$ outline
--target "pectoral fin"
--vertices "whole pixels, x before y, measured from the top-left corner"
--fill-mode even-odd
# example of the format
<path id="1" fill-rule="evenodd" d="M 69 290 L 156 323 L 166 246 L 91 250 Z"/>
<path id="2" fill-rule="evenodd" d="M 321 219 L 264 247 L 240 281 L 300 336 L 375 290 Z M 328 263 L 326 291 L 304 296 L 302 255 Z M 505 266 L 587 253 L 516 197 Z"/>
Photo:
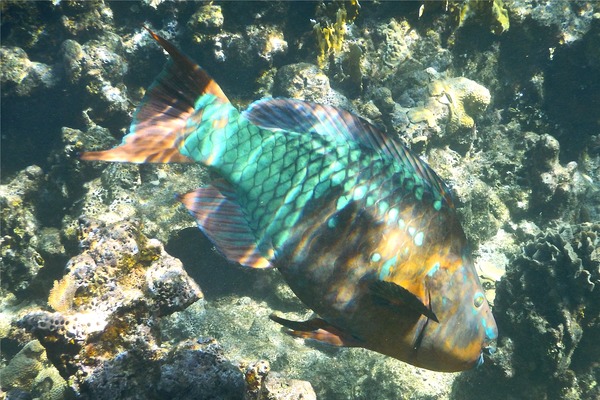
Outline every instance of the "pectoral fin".
<path id="1" fill-rule="evenodd" d="M 372 283 L 370 287 L 371 292 L 376 296 L 385 300 L 391 304 L 396 305 L 400 305 L 408 307 L 416 311 L 434 321 L 439 322 L 438 318 L 430 308 L 422 302 L 422 300 L 405 288 L 392 282 L 378 280 Z"/>
<path id="2" fill-rule="evenodd" d="M 310 339 L 338 347 L 361 347 L 362 343 L 359 339 L 347 334 L 320 318 L 316 318 L 305 321 L 292 321 L 279 317 L 274 314 L 270 314 L 270 319 L 291 330 L 285 332 L 293 336 L 306 339 Z"/>

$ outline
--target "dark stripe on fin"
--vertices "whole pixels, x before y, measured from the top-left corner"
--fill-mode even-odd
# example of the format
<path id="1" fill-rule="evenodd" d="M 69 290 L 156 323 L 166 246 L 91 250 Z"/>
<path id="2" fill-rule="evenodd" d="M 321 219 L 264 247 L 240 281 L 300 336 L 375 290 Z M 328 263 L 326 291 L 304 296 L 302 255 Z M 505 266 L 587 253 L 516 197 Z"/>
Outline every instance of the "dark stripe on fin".
<path id="1" fill-rule="evenodd" d="M 181 53 L 168 41 L 146 28 L 152 37 L 170 54 L 171 58 L 161 73 L 147 91 L 142 101 L 134 114 L 129 134 L 124 137 L 121 145 L 109 150 L 83 153 L 80 159 L 142 163 L 195 162 L 179 152 L 186 138 L 196 129 L 197 125 L 187 121 L 194 116 L 197 121 L 203 110 L 195 110 L 194 106 L 198 98 L 206 94 L 214 95 L 222 103 L 230 103 L 221 89 L 207 73 L 189 58 Z"/>
<path id="2" fill-rule="evenodd" d="M 408 166 L 423 179 L 424 183 L 429 186 L 444 199 L 448 206 L 454 207 L 451 193 L 445 184 L 429 166 L 404 146 L 386 135 L 368 121 L 345 110 L 331 106 L 291 99 L 277 98 L 269 98 L 254 102 L 242 115 L 254 124 L 264 128 L 291 131 L 299 133 L 314 133 L 335 140 L 352 141 L 360 144 L 365 147 L 375 150 Z"/>
<path id="3" fill-rule="evenodd" d="M 293 321 L 282 318 L 274 314 L 270 314 L 270 319 L 291 330 L 285 332 L 292 336 L 306 339 L 310 339 L 338 347 L 360 347 L 364 345 L 360 340 L 352 336 L 346 334 L 338 328 L 331 325 L 320 317 L 305 321 Z"/>
<path id="4" fill-rule="evenodd" d="M 196 219 L 199 227 L 213 243 L 216 247 L 228 260 L 253 268 L 268 268 L 272 266 L 268 260 L 261 255 L 256 245 L 256 239 L 250 228 L 241 208 L 237 202 L 235 192 L 228 183 L 223 180 L 216 180 L 211 185 L 193 191 L 182 196 L 178 196 L 178 200 L 182 202 Z"/>
<path id="5" fill-rule="evenodd" d="M 384 281 L 375 281 L 370 284 L 370 289 L 373 294 L 385 300 L 393 305 L 401 305 L 406 306 L 434 321 L 440 322 L 434 312 L 415 295 L 403 287 L 392 282 Z"/>

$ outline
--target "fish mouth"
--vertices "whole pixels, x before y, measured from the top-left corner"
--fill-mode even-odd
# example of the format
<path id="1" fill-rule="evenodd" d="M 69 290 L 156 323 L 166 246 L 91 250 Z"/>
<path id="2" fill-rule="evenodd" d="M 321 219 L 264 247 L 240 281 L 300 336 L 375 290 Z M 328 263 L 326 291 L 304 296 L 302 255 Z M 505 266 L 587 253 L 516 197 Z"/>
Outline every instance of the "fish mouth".
<path id="1" fill-rule="evenodd" d="M 475 364 L 475 367 L 480 367 L 484 362 L 484 355 L 489 357 L 496 353 L 496 348 L 495 343 L 486 343 L 482 348 L 481 352 Z"/>
<path id="2" fill-rule="evenodd" d="M 490 345 L 492 344 L 485 346 L 482 349 L 482 354 L 485 354 L 489 356 L 495 354 L 496 350 L 497 350 L 495 345 Z"/>

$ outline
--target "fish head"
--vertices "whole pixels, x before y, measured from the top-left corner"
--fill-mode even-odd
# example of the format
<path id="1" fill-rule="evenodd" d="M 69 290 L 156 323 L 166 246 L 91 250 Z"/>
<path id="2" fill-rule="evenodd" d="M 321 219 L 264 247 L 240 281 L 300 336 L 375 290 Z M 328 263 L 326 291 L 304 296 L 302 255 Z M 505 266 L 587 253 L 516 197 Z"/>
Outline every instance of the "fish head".
<path id="1" fill-rule="evenodd" d="M 422 330 L 417 329 L 415 341 L 418 345 L 417 352 L 418 363 L 427 368 L 445 371 L 459 371 L 468 369 L 483 364 L 483 353 L 491 354 L 495 353 L 495 342 L 498 335 L 497 326 L 470 256 L 464 254 L 460 257 L 444 257 L 445 259 L 433 263 L 434 267 L 427 274 L 427 284 L 430 307 L 439 322 L 428 320 L 421 322 Z"/>

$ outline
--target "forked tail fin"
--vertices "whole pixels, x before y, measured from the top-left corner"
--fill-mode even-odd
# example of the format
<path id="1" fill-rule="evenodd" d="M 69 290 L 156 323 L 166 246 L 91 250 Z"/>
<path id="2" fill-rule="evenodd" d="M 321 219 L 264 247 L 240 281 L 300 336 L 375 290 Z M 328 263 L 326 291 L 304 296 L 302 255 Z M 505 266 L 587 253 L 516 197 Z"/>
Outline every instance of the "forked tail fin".
<path id="1" fill-rule="evenodd" d="M 198 161 L 187 156 L 188 152 L 180 152 L 189 136 L 200 129 L 200 123 L 220 123 L 212 112 L 212 121 L 203 120 L 202 115 L 207 106 L 221 106 L 226 113 L 232 107 L 222 90 L 208 74 L 194 62 L 180 52 L 168 41 L 146 28 L 152 37 L 170 54 L 171 58 L 161 73 L 147 91 L 140 105 L 134 114 L 129 134 L 124 137 L 121 145 L 109 150 L 81 153 L 81 159 L 142 163 L 194 162 Z M 211 130 L 209 125 L 206 129 Z"/>

